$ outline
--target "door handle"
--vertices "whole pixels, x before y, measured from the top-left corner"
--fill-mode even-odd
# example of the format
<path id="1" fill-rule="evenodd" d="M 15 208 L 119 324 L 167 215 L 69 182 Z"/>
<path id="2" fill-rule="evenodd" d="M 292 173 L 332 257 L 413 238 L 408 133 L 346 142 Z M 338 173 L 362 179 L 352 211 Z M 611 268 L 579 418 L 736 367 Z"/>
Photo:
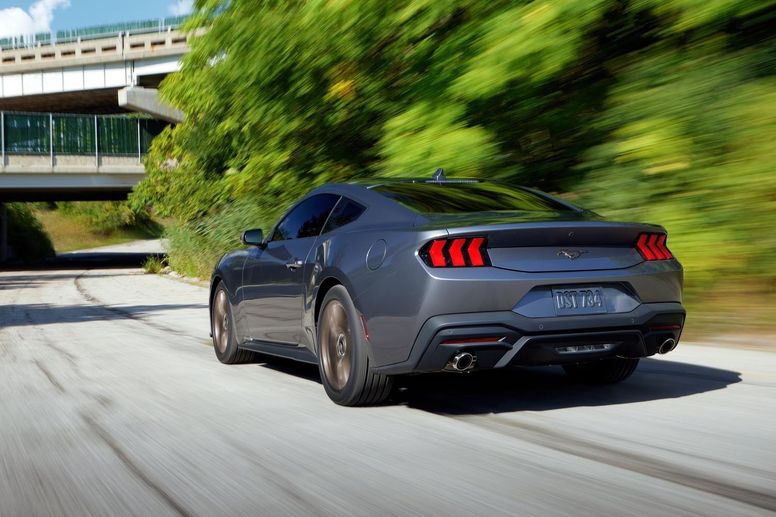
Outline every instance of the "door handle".
<path id="1" fill-rule="evenodd" d="M 303 266 L 303 261 L 301 260 L 295 260 L 285 264 L 286 267 L 290 270 L 295 270 Z"/>

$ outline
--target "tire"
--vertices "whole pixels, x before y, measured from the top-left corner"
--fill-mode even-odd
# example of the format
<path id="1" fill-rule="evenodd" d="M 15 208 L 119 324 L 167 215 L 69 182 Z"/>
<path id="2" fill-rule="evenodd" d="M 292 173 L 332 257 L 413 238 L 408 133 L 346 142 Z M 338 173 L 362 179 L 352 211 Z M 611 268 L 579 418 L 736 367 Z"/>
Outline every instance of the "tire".
<path id="1" fill-rule="evenodd" d="M 231 305 L 228 294 L 221 282 L 216 289 L 211 306 L 211 330 L 215 354 L 220 362 L 226 364 L 237 364 L 249 362 L 253 360 L 254 354 L 250 351 L 239 349 L 234 331 L 235 328 Z"/>
<path id="2" fill-rule="evenodd" d="M 588 363 L 584 363 L 563 365 L 566 374 L 573 379 L 582 383 L 598 385 L 611 384 L 620 382 L 631 376 L 638 366 L 639 358 L 607 358 Z"/>
<path id="3" fill-rule="evenodd" d="M 346 289 L 341 284 L 333 287 L 327 292 L 322 304 L 317 326 L 318 355 L 320 376 L 325 390 L 330 399 L 339 405 L 350 406 L 371 405 L 385 401 L 390 394 L 393 383 L 392 378 L 375 372 L 371 369 L 367 342 L 362 327 L 359 315 Z"/>

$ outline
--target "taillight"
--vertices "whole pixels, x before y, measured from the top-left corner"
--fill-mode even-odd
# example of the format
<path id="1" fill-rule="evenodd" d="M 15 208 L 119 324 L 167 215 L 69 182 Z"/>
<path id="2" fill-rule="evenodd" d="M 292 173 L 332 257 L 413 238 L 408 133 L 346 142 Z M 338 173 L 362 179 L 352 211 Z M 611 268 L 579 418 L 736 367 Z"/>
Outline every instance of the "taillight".
<path id="1" fill-rule="evenodd" d="M 491 265 L 489 259 L 486 248 L 487 240 L 483 237 L 439 239 L 431 241 L 422 247 L 419 253 L 422 260 L 431 267 L 479 267 Z"/>
<path id="2" fill-rule="evenodd" d="M 666 244 L 667 235 L 660 233 L 644 233 L 639 235 L 638 239 L 636 243 L 636 248 L 645 260 L 649 261 L 673 259 L 673 255 L 667 247 Z"/>

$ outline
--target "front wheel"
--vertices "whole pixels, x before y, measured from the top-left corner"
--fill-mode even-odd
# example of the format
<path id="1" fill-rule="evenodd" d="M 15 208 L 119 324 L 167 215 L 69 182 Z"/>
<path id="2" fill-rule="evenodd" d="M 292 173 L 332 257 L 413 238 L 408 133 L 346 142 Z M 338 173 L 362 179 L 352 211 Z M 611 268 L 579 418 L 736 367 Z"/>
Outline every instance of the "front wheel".
<path id="1" fill-rule="evenodd" d="M 388 399 L 392 386 L 392 379 L 387 376 L 374 372 L 370 365 L 366 340 L 357 311 L 346 289 L 339 284 L 328 291 L 323 301 L 317 327 L 319 369 L 323 385 L 328 396 L 338 405 L 353 406 L 375 404 Z"/>
<path id="2" fill-rule="evenodd" d="M 640 362 L 638 358 L 618 358 L 613 358 L 601 359 L 593 362 L 563 365 L 565 372 L 574 380 L 588 384 L 612 384 L 620 382 L 631 376 Z"/>
<path id="3" fill-rule="evenodd" d="M 215 353 L 220 362 L 227 364 L 235 364 L 249 362 L 253 359 L 254 355 L 251 351 L 239 349 L 237 342 L 231 305 L 227 292 L 223 284 L 219 284 L 214 295 L 211 310 L 211 331 Z"/>

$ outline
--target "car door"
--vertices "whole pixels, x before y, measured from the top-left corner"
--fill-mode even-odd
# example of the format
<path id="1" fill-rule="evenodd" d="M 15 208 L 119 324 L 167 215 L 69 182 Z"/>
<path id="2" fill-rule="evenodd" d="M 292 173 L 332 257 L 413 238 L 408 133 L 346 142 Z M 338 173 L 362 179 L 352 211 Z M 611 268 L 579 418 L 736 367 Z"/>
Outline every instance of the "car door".
<path id="1" fill-rule="evenodd" d="M 288 212 L 275 228 L 263 249 L 258 247 L 251 250 L 243 268 L 243 297 L 241 314 L 245 338 L 258 341 L 296 345 L 302 341 L 302 312 L 306 273 L 310 274 L 312 267 L 306 267 L 316 240 L 339 196 L 332 194 L 319 194 L 305 199 Z"/>

